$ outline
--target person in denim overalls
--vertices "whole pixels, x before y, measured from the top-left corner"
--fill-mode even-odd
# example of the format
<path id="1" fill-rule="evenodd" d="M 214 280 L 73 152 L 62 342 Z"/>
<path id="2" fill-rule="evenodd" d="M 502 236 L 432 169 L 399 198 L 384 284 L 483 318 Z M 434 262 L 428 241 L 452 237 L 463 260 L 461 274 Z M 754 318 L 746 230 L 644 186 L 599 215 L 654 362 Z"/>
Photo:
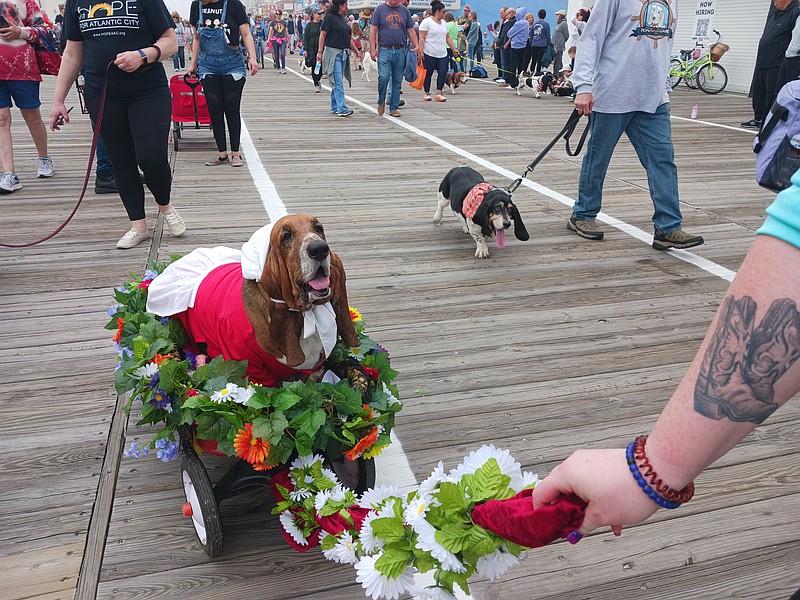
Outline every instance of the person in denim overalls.
<path id="1" fill-rule="evenodd" d="M 239 150 L 241 130 L 240 104 L 248 69 L 253 76 L 258 72 L 257 56 L 248 18 L 243 5 L 239 0 L 206 1 L 196 0 L 191 5 L 191 21 L 194 25 L 192 61 L 189 70 L 189 74 L 197 74 L 201 80 L 209 111 L 213 133 L 219 153 L 205 162 L 206 166 L 214 166 L 230 162 L 235 168 L 244 165 Z M 249 55 L 249 60 L 246 68 L 239 46 L 240 37 Z M 226 143 L 225 126 L 226 120 L 230 136 L 231 156 L 229 157 Z"/>

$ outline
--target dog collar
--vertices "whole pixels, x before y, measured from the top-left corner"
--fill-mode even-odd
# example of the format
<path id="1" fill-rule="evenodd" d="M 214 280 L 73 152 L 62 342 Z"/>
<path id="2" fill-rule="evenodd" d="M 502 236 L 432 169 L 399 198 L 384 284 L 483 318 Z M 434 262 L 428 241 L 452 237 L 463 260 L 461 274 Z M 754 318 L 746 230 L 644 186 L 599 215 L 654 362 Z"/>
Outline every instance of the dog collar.
<path id="1" fill-rule="evenodd" d="M 483 182 L 485 183 L 479 183 L 473 187 L 471 191 L 466 196 L 462 205 L 462 212 L 465 217 L 472 219 L 478 208 L 482 203 L 486 194 L 493 189 L 493 185 Z"/>
<path id="2" fill-rule="evenodd" d="M 324 351 L 326 356 L 330 355 L 336 342 L 337 336 L 337 329 L 334 309 L 329 301 L 321 305 L 314 305 L 310 310 L 301 312 L 286 306 L 287 310 L 302 313 L 304 324 L 303 339 L 309 338 L 318 332 L 323 345 Z M 267 296 L 273 303 L 287 305 L 284 300 L 277 299 Z"/>

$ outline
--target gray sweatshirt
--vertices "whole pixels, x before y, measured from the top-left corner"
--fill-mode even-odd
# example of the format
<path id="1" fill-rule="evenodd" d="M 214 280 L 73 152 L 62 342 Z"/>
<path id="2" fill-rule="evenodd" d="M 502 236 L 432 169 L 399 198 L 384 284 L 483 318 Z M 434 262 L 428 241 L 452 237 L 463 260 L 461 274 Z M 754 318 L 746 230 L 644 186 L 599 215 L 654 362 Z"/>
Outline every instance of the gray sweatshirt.
<path id="1" fill-rule="evenodd" d="M 594 110 L 603 113 L 621 113 L 637 111 L 652 113 L 662 104 L 669 101 L 666 84 L 672 45 L 672 37 L 676 25 L 678 0 L 664 0 L 645 2 L 641 0 L 597 0 L 584 30 L 580 38 L 572 80 L 577 93 L 592 93 L 595 100 Z"/>

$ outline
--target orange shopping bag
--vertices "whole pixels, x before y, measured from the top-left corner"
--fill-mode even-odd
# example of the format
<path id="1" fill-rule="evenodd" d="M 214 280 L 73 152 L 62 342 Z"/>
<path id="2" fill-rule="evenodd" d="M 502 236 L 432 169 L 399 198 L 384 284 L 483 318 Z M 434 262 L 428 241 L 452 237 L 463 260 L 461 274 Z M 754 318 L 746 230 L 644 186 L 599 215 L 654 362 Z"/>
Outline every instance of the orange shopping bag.
<path id="1" fill-rule="evenodd" d="M 423 66 L 422 63 L 418 63 L 417 68 L 417 78 L 413 82 L 409 83 L 411 87 L 418 90 L 422 90 L 427 71 Z"/>

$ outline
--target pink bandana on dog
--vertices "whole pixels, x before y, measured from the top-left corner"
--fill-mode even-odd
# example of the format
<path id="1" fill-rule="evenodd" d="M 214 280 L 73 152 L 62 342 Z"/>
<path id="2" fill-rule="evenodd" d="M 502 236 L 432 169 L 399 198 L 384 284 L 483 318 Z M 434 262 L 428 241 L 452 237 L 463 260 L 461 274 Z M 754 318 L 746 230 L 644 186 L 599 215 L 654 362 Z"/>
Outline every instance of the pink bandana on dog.
<path id="1" fill-rule="evenodd" d="M 462 205 L 462 212 L 464 216 L 471 219 L 475 215 L 485 196 L 494 187 L 486 182 L 475 185 L 465 198 Z"/>

